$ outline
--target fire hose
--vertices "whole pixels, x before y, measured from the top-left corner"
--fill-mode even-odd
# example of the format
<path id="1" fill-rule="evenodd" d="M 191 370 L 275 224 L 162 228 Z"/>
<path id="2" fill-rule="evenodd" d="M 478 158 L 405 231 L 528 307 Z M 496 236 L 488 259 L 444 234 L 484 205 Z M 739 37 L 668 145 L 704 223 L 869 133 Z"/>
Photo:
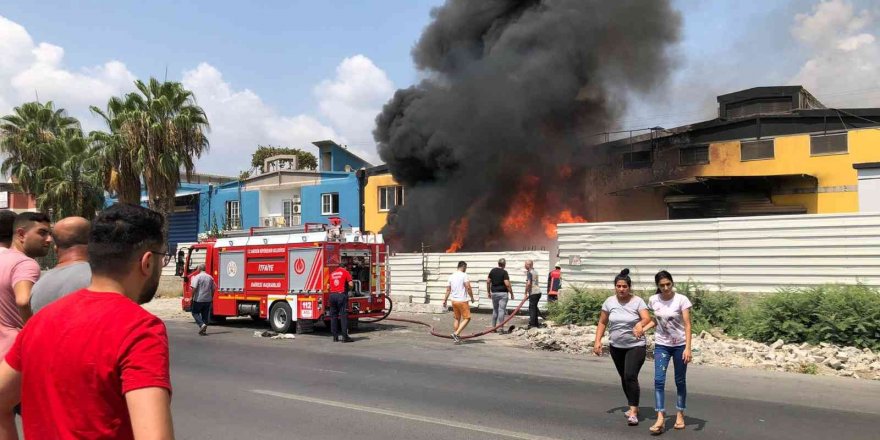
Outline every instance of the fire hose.
<path id="1" fill-rule="evenodd" d="M 393 308 L 393 302 L 386 294 L 385 299 L 389 304 L 388 310 L 383 317 L 370 321 L 362 321 L 369 323 L 376 323 L 384 320 L 422 325 L 430 328 L 431 335 L 442 338 L 448 339 L 452 339 L 452 335 L 438 333 L 433 325 L 420 321 L 411 319 L 399 318 L 389 318 Z M 508 315 L 506 319 L 501 323 L 495 326 L 476 333 L 460 336 L 461 339 L 469 339 L 479 337 L 495 331 L 500 328 L 502 328 L 517 315 L 529 297 L 525 296 L 512 313 Z"/>

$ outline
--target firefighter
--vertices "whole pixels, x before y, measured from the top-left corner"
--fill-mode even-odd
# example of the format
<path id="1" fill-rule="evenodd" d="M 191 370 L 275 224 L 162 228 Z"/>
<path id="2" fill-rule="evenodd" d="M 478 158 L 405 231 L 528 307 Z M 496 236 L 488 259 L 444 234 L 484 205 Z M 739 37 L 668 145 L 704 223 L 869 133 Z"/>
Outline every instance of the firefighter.
<path id="1" fill-rule="evenodd" d="M 338 342 L 341 330 L 342 338 L 342 342 L 346 343 L 354 341 L 348 336 L 348 292 L 353 286 L 352 276 L 345 266 L 340 266 L 330 274 L 329 301 L 329 313 L 331 324 L 331 328 L 334 342 Z"/>
<path id="2" fill-rule="evenodd" d="M 548 277 L 547 289 L 548 291 L 548 301 L 550 302 L 557 301 L 558 297 L 558 294 L 561 289 L 561 279 L 562 275 L 560 266 L 556 264 L 555 270 L 551 271 Z"/>

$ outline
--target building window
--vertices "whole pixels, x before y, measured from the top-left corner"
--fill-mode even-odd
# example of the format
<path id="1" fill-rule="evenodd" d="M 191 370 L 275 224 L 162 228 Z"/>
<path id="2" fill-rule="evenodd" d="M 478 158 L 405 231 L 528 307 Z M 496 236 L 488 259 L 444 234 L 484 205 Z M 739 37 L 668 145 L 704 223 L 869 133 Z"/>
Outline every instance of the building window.
<path id="1" fill-rule="evenodd" d="M 639 151 L 624 153 L 623 156 L 623 164 L 625 169 L 634 169 L 651 167 L 652 161 L 652 152 L 650 149 L 645 151 Z"/>
<path id="2" fill-rule="evenodd" d="M 401 186 L 386 186 L 384 187 L 379 187 L 379 211 L 386 212 L 391 210 L 396 207 L 404 204 L 404 188 Z"/>
<path id="3" fill-rule="evenodd" d="M 847 133 L 841 133 L 822 135 L 811 135 L 810 142 L 810 149 L 811 155 L 843 154 L 848 152 L 848 140 Z"/>
<path id="4" fill-rule="evenodd" d="M 339 193 L 327 193 L 322 195 L 322 215 L 339 215 Z"/>
<path id="5" fill-rule="evenodd" d="M 688 166 L 705 164 L 709 163 L 709 145 L 701 145 L 703 146 L 686 147 L 680 149 L 680 166 Z"/>
<path id="6" fill-rule="evenodd" d="M 226 229 L 232 230 L 235 229 L 241 229 L 240 205 L 239 201 L 235 200 L 226 201 Z"/>
<path id="7" fill-rule="evenodd" d="M 745 141 L 741 142 L 741 161 L 772 159 L 775 157 L 774 139 L 767 139 L 767 140 Z"/>

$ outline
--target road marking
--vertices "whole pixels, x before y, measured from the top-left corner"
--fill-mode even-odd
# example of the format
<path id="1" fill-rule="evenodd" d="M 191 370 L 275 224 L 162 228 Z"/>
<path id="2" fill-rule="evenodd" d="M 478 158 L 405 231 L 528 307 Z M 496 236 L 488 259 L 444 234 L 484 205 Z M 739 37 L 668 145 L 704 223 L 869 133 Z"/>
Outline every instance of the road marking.
<path id="1" fill-rule="evenodd" d="M 348 374 L 347 372 L 334 370 L 324 369 L 314 369 L 317 371 L 330 373 L 341 374 Z"/>
<path id="2" fill-rule="evenodd" d="M 388 416 L 409 420 L 445 426 L 506 437 L 525 440 L 559 440 L 553 438 L 506 430 L 436 418 L 364 406 L 336 401 L 327 400 L 304 396 L 265 390 L 251 390 L 253 393 L 287 399 L 312 403 L 339 408 Z"/>

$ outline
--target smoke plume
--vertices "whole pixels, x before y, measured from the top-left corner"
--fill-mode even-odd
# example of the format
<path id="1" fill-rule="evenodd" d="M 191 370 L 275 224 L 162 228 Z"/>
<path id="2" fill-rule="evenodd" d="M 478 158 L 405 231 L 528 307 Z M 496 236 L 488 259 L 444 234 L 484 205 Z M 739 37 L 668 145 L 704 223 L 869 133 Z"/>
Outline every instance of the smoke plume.
<path id="1" fill-rule="evenodd" d="M 606 131 L 624 111 L 627 96 L 648 91 L 664 81 L 672 67 L 671 47 L 678 41 L 681 18 L 666 1 L 602 0 L 450 0 L 432 11 L 432 20 L 411 53 L 416 65 L 426 79 L 411 88 L 398 90 L 379 115 L 374 133 L 380 156 L 388 165 L 396 180 L 406 186 L 406 202 L 390 218 L 384 234 L 400 251 L 413 251 L 425 242 L 434 251 L 446 249 L 487 250 L 537 245 L 551 233 L 549 224 L 583 214 L 588 190 L 583 176 L 589 161 L 588 147 L 595 133 Z"/>

